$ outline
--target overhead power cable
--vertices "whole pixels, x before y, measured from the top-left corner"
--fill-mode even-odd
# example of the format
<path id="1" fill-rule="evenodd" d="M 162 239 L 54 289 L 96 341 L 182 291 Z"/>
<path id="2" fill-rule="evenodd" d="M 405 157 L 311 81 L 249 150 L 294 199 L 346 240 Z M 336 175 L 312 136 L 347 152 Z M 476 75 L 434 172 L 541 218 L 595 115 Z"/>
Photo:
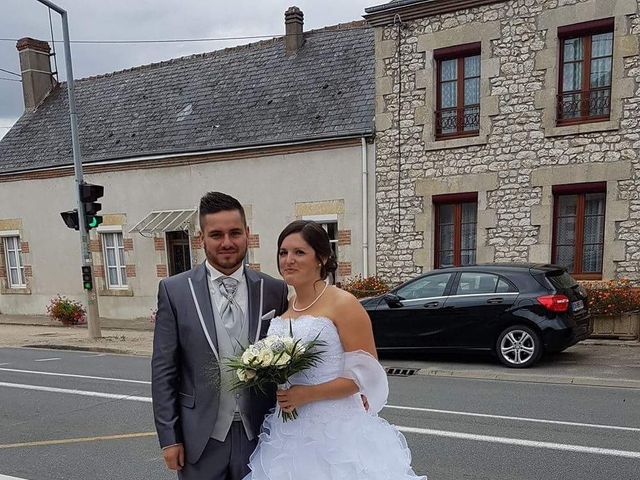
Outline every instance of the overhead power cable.
<path id="1" fill-rule="evenodd" d="M 18 79 L 2 77 L 0 77 L 0 80 L 2 80 L 16 82 L 22 83 L 22 80 Z"/>
<path id="2" fill-rule="evenodd" d="M 11 71 L 1 68 L 0 67 L 0 71 L 20 77 L 21 77 L 21 74 Z"/>

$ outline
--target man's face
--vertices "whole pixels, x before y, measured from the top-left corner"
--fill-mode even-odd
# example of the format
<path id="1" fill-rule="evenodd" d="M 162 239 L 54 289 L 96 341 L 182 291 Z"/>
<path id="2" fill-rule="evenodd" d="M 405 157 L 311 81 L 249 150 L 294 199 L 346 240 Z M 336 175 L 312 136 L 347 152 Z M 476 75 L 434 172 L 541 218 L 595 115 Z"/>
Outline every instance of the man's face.
<path id="1" fill-rule="evenodd" d="M 205 252 L 207 259 L 212 266 L 225 275 L 231 274 L 241 266 L 247 252 L 249 229 L 243 222 L 241 214 L 238 210 L 226 210 L 211 214 L 206 214 L 201 220 L 201 233 Z"/>

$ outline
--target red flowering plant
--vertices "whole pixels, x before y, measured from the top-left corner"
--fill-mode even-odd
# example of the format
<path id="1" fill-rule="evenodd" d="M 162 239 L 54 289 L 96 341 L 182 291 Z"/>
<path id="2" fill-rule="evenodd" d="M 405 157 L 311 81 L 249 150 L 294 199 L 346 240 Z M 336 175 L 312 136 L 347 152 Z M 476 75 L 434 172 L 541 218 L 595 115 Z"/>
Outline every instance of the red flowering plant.
<path id="1" fill-rule="evenodd" d="M 64 296 L 58 294 L 57 297 L 52 298 L 47 308 L 47 313 L 52 319 L 57 320 L 66 325 L 74 325 L 86 323 L 86 311 L 83 306 L 79 302 L 71 300 Z"/>
<path id="2" fill-rule="evenodd" d="M 587 293 L 590 312 L 596 315 L 617 315 L 640 311 L 640 288 L 634 288 L 629 280 L 625 279 L 594 282 L 585 282 L 581 284 Z"/>
<path id="3" fill-rule="evenodd" d="M 363 298 L 380 295 L 389 291 L 391 289 L 386 282 L 377 276 L 362 277 L 360 274 L 352 278 L 348 278 L 339 286 L 344 290 L 349 292 L 358 298 Z"/>

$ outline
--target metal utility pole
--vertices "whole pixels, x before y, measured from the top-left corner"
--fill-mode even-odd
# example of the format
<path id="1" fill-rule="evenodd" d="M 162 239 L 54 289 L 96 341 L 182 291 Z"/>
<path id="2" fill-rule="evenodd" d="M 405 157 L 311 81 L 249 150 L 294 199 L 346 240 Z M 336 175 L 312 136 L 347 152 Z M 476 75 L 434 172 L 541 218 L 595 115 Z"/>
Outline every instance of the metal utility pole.
<path id="1" fill-rule="evenodd" d="M 80 197 L 80 186 L 83 181 L 83 173 L 80 148 L 75 98 L 73 69 L 72 65 L 67 12 L 48 0 L 35 0 L 60 14 L 62 18 L 63 35 L 67 81 L 73 155 L 75 178 L 75 194 L 78 211 L 79 230 L 81 235 L 81 246 L 82 266 L 87 266 L 91 268 L 92 283 L 95 287 L 95 281 L 91 254 L 89 250 L 89 238 L 84 211 L 84 206 Z M 94 339 L 101 337 L 101 332 L 97 299 L 97 295 L 94 288 L 86 290 L 87 300 L 87 320 L 89 336 Z"/>

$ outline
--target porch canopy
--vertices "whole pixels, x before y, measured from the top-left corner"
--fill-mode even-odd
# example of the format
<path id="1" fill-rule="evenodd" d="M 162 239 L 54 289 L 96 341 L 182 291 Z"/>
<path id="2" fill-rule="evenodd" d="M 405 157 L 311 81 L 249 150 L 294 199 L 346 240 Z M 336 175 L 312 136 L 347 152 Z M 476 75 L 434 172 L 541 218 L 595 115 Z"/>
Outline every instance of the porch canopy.
<path id="1" fill-rule="evenodd" d="M 197 209 L 187 209 L 185 210 L 170 210 L 152 211 L 133 227 L 131 228 L 130 233 L 134 232 L 138 232 L 143 235 L 161 233 L 172 231 L 185 231 L 192 230 L 194 226 L 194 219 Z"/>

